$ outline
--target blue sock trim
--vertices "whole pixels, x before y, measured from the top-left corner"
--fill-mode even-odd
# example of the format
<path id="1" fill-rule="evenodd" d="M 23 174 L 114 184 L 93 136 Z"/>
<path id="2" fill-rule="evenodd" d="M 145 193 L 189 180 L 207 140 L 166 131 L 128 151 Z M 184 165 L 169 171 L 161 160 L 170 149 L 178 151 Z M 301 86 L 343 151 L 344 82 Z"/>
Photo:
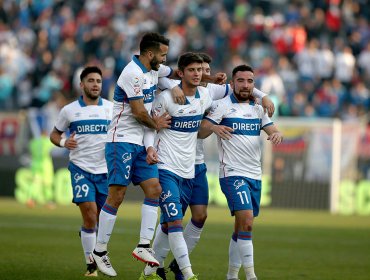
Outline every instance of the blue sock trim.
<path id="1" fill-rule="evenodd" d="M 183 228 L 180 224 L 179 226 L 169 226 L 168 229 L 168 233 L 179 232 L 183 232 Z"/>
<path id="2" fill-rule="evenodd" d="M 88 233 L 93 233 L 97 230 L 93 229 L 88 229 L 82 226 L 81 229 L 81 231 Z"/>
<path id="3" fill-rule="evenodd" d="M 196 227 L 200 229 L 202 229 L 204 225 L 204 222 L 202 223 L 197 222 L 192 219 L 191 218 L 191 223 Z"/>
<path id="4" fill-rule="evenodd" d="M 238 239 L 245 240 L 252 240 L 252 232 L 247 232 L 239 231 L 238 235 Z"/>
<path id="5" fill-rule="evenodd" d="M 236 242 L 237 242 L 238 234 L 235 232 L 234 231 L 231 238 Z"/>
<path id="6" fill-rule="evenodd" d="M 111 206 L 107 204 L 104 204 L 102 208 L 102 212 L 103 211 L 112 215 L 116 215 L 118 210 L 118 209 Z"/>
<path id="7" fill-rule="evenodd" d="M 157 199 L 145 198 L 143 204 L 155 207 L 158 207 L 159 203 L 159 200 Z"/>

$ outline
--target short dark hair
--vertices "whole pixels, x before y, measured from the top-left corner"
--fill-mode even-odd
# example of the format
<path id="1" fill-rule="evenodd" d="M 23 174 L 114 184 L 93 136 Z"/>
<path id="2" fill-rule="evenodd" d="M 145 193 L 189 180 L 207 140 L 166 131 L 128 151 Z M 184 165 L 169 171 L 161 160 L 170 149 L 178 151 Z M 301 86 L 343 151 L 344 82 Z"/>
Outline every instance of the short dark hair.
<path id="1" fill-rule="evenodd" d="M 169 39 L 158 33 L 150 32 L 152 33 L 145 33 L 141 39 L 139 49 L 140 47 L 140 53 L 144 53 L 148 51 L 149 50 L 159 50 L 160 48 L 160 44 L 165 44 L 163 45 L 169 46 Z"/>
<path id="2" fill-rule="evenodd" d="M 210 64 L 212 61 L 211 55 L 210 57 L 208 54 L 204 53 L 198 53 L 198 54 L 203 60 L 203 62 Z"/>
<path id="3" fill-rule="evenodd" d="M 85 77 L 91 73 L 97 73 L 101 76 L 102 76 L 102 72 L 100 68 L 96 66 L 88 66 L 84 68 L 80 75 L 80 79 L 81 83 L 82 81 Z"/>
<path id="4" fill-rule="evenodd" d="M 188 52 L 183 54 L 179 57 L 177 65 L 179 70 L 183 71 L 189 64 L 194 63 L 203 63 L 203 59 L 197 54 L 192 52 Z"/>
<path id="5" fill-rule="evenodd" d="M 236 66 L 232 71 L 232 78 L 234 77 L 236 73 L 242 71 L 240 72 L 248 71 L 254 73 L 254 71 L 252 67 L 248 65 L 244 64 L 242 65 Z"/>

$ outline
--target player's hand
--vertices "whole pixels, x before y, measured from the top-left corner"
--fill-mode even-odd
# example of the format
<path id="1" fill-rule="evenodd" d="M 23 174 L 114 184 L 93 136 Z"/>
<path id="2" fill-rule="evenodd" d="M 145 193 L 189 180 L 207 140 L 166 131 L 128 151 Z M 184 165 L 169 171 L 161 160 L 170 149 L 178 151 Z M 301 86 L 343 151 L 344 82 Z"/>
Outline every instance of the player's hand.
<path id="1" fill-rule="evenodd" d="M 272 133 L 272 134 L 268 136 L 267 140 L 270 140 L 273 144 L 277 145 L 281 143 L 283 141 L 283 137 L 282 133 L 278 132 L 276 132 Z"/>
<path id="2" fill-rule="evenodd" d="M 152 165 L 158 163 L 159 161 L 157 153 L 153 147 L 149 147 L 147 150 L 147 154 L 146 161 L 149 165 Z"/>
<path id="3" fill-rule="evenodd" d="M 262 107 L 264 108 L 264 112 L 269 114 L 267 115 L 270 117 L 274 116 L 273 115 L 275 110 L 274 104 L 268 96 L 264 96 L 262 99 Z"/>
<path id="4" fill-rule="evenodd" d="M 72 150 L 78 147 L 77 142 L 75 138 L 74 138 L 76 134 L 75 130 L 70 136 L 68 139 L 67 137 L 64 147 L 70 150 Z"/>
<path id="5" fill-rule="evenodd" d="M 163 128 L 169 128 L 171 123 L 171 117 L 166 111 L 165 113 L 159 116 L 153 116 L 153 120 L 155 121 L 157 127 L 156 130 L 158 131 Z"/>
<path id="6" fill-rule="evenodd" d="M 176 103 L 180 105 L 184 105 L 186 101 L 186 98 L 184 94 L 182 89 L 178 86 L 175 86 L 175 87 L 171 89 L 171 94 L 174 101 Z"/>
<path id="7" fill-rule="evenodd" d="M 232 136 L 233 129 L 229 127 L 222 125 L 214 125 L 211 127 L 211 131 L 215 133 L 218 136 L 224 140 L 229 140 L 233 137 Z"/>
<path id="8" fill-rule="evenodd" d="M 227 80 L 227 76 L 226 73 L 218 72 L 217 74 L 216 72 L 214 83 L 217 84 L 225 84 Z"/>

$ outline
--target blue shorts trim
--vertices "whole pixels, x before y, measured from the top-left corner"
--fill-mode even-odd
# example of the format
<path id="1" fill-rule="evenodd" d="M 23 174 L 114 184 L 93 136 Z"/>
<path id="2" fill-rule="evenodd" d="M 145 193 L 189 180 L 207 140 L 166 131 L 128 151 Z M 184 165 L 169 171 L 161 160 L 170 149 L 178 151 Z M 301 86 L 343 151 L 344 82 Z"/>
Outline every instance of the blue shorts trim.
<path id="1" fill-rule="evenodd" d="M 95 202 L 100 210 L 104 204 L 108 194 L 108 182 L 106 173 L 102 174 L 92 174 L 85 171 L 80 168 L 76 165 L 70 162 L 68 168 L 71 174 L 71 179 L 73 195 L 72 203 L 78 204 L 84 202 Z"/>
<path id="2" fill-rule="evenodd" d="M 220 182 L 221 188 L 227 200 L 231 215 L 234 215 L 234 212 L 240 210 L 253 210 L 253 215 L 256 217 L 259 213 L 260 202 L 261 196 L 261 180 L 257 180 L 245 177 L 239 176 L 231 176 L 229 177 L 220 178 Z"/>
<path id="3" fill-rule="evenodd" d="M 115 185 L 128 186 L 131 182 L 135 185 L 152 178 L 158 178 L 158 170 L 156 165 L 149 165 L 146 161 L 147 154 L 144 146 L 141 146 L 136 144 L 121 142 L 107 142 L 105 151 L 108 170 L 108 179 L 109 185 Z"/>

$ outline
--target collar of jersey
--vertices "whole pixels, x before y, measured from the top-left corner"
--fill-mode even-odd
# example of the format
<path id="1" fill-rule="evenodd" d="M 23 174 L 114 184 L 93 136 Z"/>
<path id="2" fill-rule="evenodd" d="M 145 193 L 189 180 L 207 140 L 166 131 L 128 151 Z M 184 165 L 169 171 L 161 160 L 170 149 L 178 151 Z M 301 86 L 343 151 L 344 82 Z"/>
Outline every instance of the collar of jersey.
<path id="1" fill-rule="evenodd" d="M 133 61 L 140 67 L 143 72 L 144 73 L 145 73 L 149 72 L 144 65 L 140 62 L 139 57 L 138 55 L 134 55 L 133 57 Z"/>
<path id="2" fill-rule="evenodd" d="M 198 87 L 195 94 L 195 98 L 200 98 L 200 93 L 199 95 Z M 185 105 L 186 105 L 190 104 L 189 100 L 186 98 L 186 100 Z M 180 82 L 179 86 L 182 90 L 182 82 Z"/>
<path id="3" fill-rule="evenodd" d="M 234 103 L 242 103 L 238 101 L 233 92 L 230 96 L 231 102 Z M 255 103 L 253 101 L 249 101 L 249 105 L 252 105 L 252 107 Z"/>
<path id="4" fill-rule="evenodd" d="M 81 95 L 79 99 L 78 100 L 78 101 L 81 107 L 85 107 L 87 106 L 85 102 L 84 103 L 83 98 Z M 99 100 L 97 105 L 100 106 L 104 105 L 103 104 L 101 97 L 99 97 Z"/>

